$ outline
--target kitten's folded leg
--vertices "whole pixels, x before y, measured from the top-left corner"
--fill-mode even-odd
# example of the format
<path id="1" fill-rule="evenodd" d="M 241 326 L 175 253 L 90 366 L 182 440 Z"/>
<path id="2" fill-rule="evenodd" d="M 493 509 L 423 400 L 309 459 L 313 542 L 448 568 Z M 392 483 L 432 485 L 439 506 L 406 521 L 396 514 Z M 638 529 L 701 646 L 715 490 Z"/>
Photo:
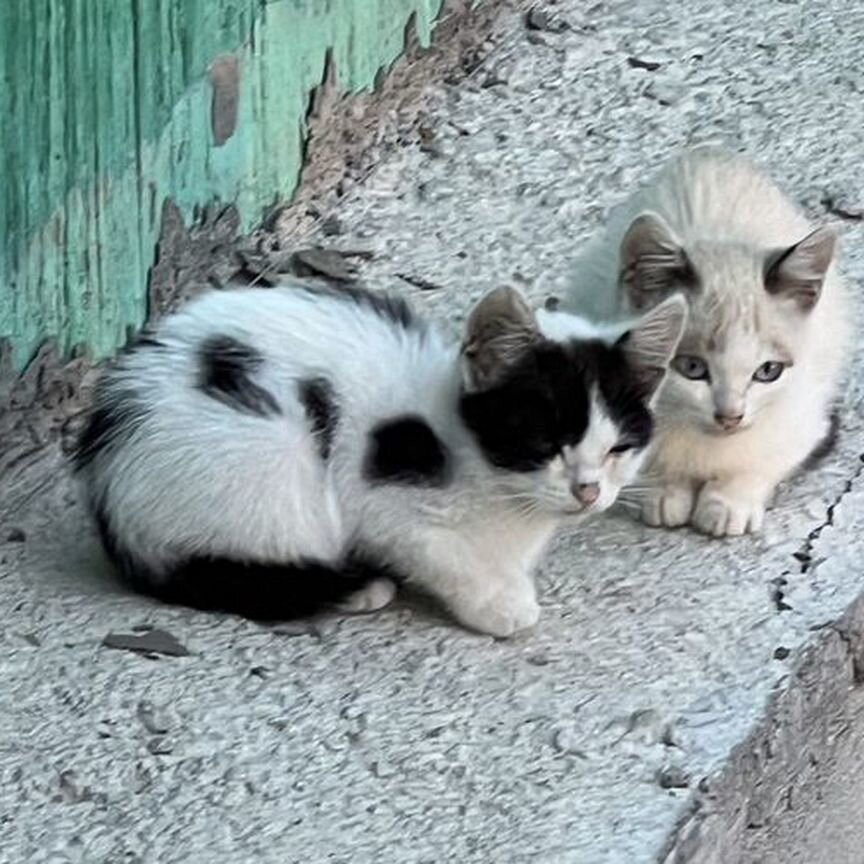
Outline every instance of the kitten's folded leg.
<path id="1" fill-rule="evenodd" d="M 695 496 L 692 484 L 682 482 L 678 484 L 670 484 L 650 490 L 646 493 L 641 505 L 641 518 L 647 524 L 653 527 L 681 527 L 689 522 L 693 511 Z"/>
<path id="2" fill-rule="evenodd" d="M 762 478 L 750 475 L 736 477 L 720 481 L 709 481 L 700 489 L 692 519 L 692 525 L 701 532 L 716 537 L 742 535 L 749 532 L 758 532 L 762 528 L 766 507 L 775 485 Z"/>
<path id="3" fill-rule="evenodd" d="M 449 598 L 448 603 L 455 617 L 462 623 L 471 629 L 498 637 L 509 637 L 520 631 L 533 627 L 539 619 L 540 609 L 537 603 L 535 586 L 531 577 L 523 576 L 509 580 L 499 578 L 493 592 L 479 591 L 475 593 L 462 592 Z"/>
<path id="4" fill-rule="evenodd" d="M 481 525 L 464 526 L 457 530 L 433 530 L 415 535 L 400 564 L 416 585 L 440 600 L 460 623 L 473 630 L 503 638 L 532 627 L 538 622 L 540 614 L 533 574 L 536 563 L 555 528 L 554 519 L 531 524 L 487 522 Z"/>

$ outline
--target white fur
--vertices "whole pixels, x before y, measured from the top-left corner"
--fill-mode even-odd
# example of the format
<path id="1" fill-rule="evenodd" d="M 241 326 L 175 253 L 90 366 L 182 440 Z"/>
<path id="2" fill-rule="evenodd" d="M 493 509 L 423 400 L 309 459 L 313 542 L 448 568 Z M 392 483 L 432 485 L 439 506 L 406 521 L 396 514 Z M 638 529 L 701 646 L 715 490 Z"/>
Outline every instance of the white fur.
<path id="1" fill-rule="evenodd" d="M 620 431 L 607 413 L 606 408 L 595 389 L 590 395 L 590 424 L 578 446 L 567 448 L 549 467 L 550 482 L 546 483 L 546 495 L 553 505 L 574 513 L 599 513 L 609 508 L 617 499 L 622 489 L 636 478 L 647 454 L 643 449 L 634 449 L 618 455 L 610 455 L 610 449 L 619 441 Z M 561 342 L 598 339 L 611 345 L 636 323 L 630 320 L 616 323 L 595 323 L 579 316 L 562 311 L 541 310 L 537 310 L 536 317 L 540 331 L 546 338 Z M 598 483 L 600 494 L 596 501 L 587 508 L 575 501 L 572 494 L 572 483 Z M 664 367 L 669 363 L 668 351 L 657 361 Z"/>
<path id="2" fill-rule="evenodd" d="M 688 523 L 711 535 L 738 534 L 761 528 L 765 509 L 777 484 L 801 465 L 825 435 L 847 349 L 849 329 L 845 287 L 833 261 L 827 273 L 819 301 L 808 313 L 768 294 L 762 281 L 766 255 L 801 241 L 813 228 L 797 206 L 769 179 L 743 159 L 711 148 L 697 148 L 672 161 L 652 182 L 614 212 L 603 234 L 588 248 L 576 267 L 568 305 L 605 318 L 630 309 L 624 289 L 619 288 L 619 250 L 627 229 L 641 213 L 659 214 L 703 278 L 702 292 L 688 295 L 691 315 L 679 351 L 702 355 L 711 369 L 712 383 L 688 380 L 674 370 L 666 377 L 657 406 L 658 433 L 640 493 L 643 517 L 651 524 L 673 526 Z M 794 363 L 775 383 L 763 384 L 750 380 L 758 364 L 781 357 Z M 714 412 L 744 414 L 739 430 L 722 435 L 713 419 Z"/>
<path id="3" fill-rule="evenodd" d="M 616 438 L 613 426 L 601 413 L 581 446 L 538 473 L 509 473 L 490 467 L 458 416 L 457 404 L 462 382 L 458 345 L 442 338 L 435 330 L 405 329 L 359 304 L 291 287 L 208 293 L 163 322 L 154 335 L 166 348 L 134 352 L 108 372 L 114 386 L 122 384 L 149 408 L 145 417 L 116 447 L 104 449 L 83 471 L 88 493 L 107 512 L 112 530 L 135 556 L 164 578 L 179 559 L 195 554 L 267 561 L 310 559 L 336 564 L 357 543 L 442 600 L 462 623 L 481 631 L 504 637 L 534 624 L 539 616 L 532 571 L 560 519 L 575 512 L 599 511 L 612 503 L 621 485 L 635 476 L 641 456 L 635 454 L 615 465 L 602 459 Z M 369 430 L 378 422 L 408 413 L 423 416 L 453 455 L 455 478 L 445 489 L 367 482 L 362 475 Z M 274 395 L 282 414 L 265 417 L 238 412 L 197 389 L 199 345 L 213 335 L 227 335 L 255 348 L 266 360 L 254 380 Z M 329 460 L 322 460 L 296 391 L 297 380 L 322 375 L 334 385 L 340 414 Z M 589 476 L 603 483 L 602 499 L 590 508 L 575 508 L 570 488 L 574 476 Z M 376 581 L 343 605 L 363 612 L 387 604 L 393 587 Z M 586 322 L 562 314 L 578 332 L 591 332 Z"/>

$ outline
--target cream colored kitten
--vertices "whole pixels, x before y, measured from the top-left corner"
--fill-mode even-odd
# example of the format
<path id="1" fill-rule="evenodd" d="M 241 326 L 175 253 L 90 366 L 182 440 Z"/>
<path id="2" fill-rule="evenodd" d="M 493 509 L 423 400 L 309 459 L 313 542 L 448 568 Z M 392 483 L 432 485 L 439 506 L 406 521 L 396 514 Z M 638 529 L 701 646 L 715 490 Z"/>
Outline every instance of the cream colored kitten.
<path id="1" fill-rule="evenodd" d="M 690 308 L 689 322 L 657 404 L 658 431 L 653 458 L 637 491 L 643 520 L 652 525 L 679 526 L 687 523 L 712 536 L 734 535 L 759 530 L 775 487 L 829 441 L 835 429 L 832 414 L 848 339 L 848 312 L 844 286 L 835 264 L 835 236 L 829 229 L 812 227 L 801 211 L 771 180 L 739 156 L 703 146 L 679 156 L 611 216 L 609 227 L 577 263 L 569 304 L 594 315 L 608 316 L 648 308 L 676 291 L 685 294 Z"/>

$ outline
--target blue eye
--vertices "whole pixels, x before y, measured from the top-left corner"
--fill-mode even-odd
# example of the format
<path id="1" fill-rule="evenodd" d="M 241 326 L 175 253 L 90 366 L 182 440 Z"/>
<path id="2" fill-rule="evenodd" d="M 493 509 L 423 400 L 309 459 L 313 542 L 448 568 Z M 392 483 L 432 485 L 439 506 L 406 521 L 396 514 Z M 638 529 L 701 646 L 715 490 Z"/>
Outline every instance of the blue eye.
<path id="1" fill-rule="evenodd" d="M 769 383 L 777 380 L 786 368 L 786 364 L 779 361 L 767 361 L 759 366 L 752 376 L 753 380 L 762 383 Z"/>
<path id="2" fill-rule="evenodd" d="M 690 380 L 710 380 L 708 366 L 704 360 L 694 355 L 686 355 L 682 354 L 675 357 L 672 363 L 673 368 L 684 377 Z"/>

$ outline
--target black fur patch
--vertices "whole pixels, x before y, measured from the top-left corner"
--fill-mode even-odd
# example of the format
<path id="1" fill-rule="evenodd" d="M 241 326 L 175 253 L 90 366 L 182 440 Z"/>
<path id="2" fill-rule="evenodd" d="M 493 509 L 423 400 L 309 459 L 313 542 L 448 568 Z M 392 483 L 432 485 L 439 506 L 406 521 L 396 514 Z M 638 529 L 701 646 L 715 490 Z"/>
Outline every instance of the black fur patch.
<path id="1" fill-rule="evenodd" d="M 395 581 L 399 578 L 393 570 L 358 550 L 351 551 L 341 565 L 308 560 L 285 564 L 238 560 L 220 557 L 199 557 L 188 559 L 167 576 L 156 576 L 123 549 L 100 508 L 96 508 L 96 517 L 104 548 L 126 583 L 135 590 L 164 602 L 207 611 L 232 613 L 258 621 L 283 621 L 311 615 L 337 603 L 375 579 L 385 577 Z"/>
<path id="2" fill-rule="evenodd" d="M 653 423 L 646 401 L 647 394 L 620 347 L 607 345 L 598 341 L 573 342 L 562 344 L 546 340 L 536 345 L 495 385 L 479 392 L 463 394 L 460 403 L 460 414 L 491 464 L 512 471 L 533 471 L 548 463 L 566 446 L 576 446 L 588 428 L 591 389 L 596 385 L 608 412 L 619 428 L 622 439 L 637 449 L 646 446 L 651 438 Z"/>
<path id="3" fill-rule="evenodd" d="M 425 420 L 417 416 L 406 416 L 382 422 L 370 432 L 364 471 L 367 481 L 379 483 L 392 483 L 440 487 L 446 485 L 449 478 L 448 454 L 444 445 Z"/>
<path id="4" fill-rule="evenodd" d="M 321 457 L 325 460 L 329 458 L 339 416 L 339 410 L 335 400 L 333 388 L 328 380 L 321 377 L 305 379 L 298 382 L 298 395 L 304 407 L 312 432 L 316 436 Z"/>
<path id="5" fill-rule="evenodd" d="M 152 331 L 144 330 L 132 339 L 110 366 L 107 374 L 98 382 L 92 407 L 73 454 L 73 466 L 79 470 L 85 467 L 103 450 L 112 446 L 126 434 L 138 427 L 150 411 L 136 393 L 125 385 L 118 387 L 117 380 L 110 375 L 111 370 L 122 369 L 128 355 L 144 351 L 161 350 L 166 346 L 157 339 Z"/>
<path id="6" fill-rule="evenodd" d="M 836 409 L 829 415 L 829 427 L 824 437 L 814 448 L 803 463 L 803 470 L 809 470 L 815 468 L 835 449 L 840 433 L 840 420 L 838 411 Z"/>
<path id="7" fill-rule="evenodd" d="M 73 463 L 76 470 L 81 470 L 91 463 L 101 452 L 114 446 L 126 435 L 138 428 L 148 415 L 148 409 L 143 405 L 134 392 L 127 389 L 112 390 L 110 380 L 103 383 L 97 392 L 95 401 L 77 443 L 73 456 Z"/>
<path id="8" fill-rule="evenodd" d="M 370 310 L 383 319 L 404 329 L 409 330 L 425 331 L 425 324 L 422 319 L 418 318 L 409 304 L 403 298 L 393 295 L 373 292 L 363 288 L 348 285 L 339 287 L 311 285 L 304 285 L 304 290 L 317 294 L 344 300 Z"/>
<path id="9" fill-rule="evenodd" d="M 240 412 L 264 417 L 278 415 L 283 412 L 271 393 L 253 381 L 251 377 L 262 364 L 264 359 L 257 350 L 227 335 L 209 337 L 202 345 L 200 351 L 200 366 L 199 389 L 210 397 Z"/>

